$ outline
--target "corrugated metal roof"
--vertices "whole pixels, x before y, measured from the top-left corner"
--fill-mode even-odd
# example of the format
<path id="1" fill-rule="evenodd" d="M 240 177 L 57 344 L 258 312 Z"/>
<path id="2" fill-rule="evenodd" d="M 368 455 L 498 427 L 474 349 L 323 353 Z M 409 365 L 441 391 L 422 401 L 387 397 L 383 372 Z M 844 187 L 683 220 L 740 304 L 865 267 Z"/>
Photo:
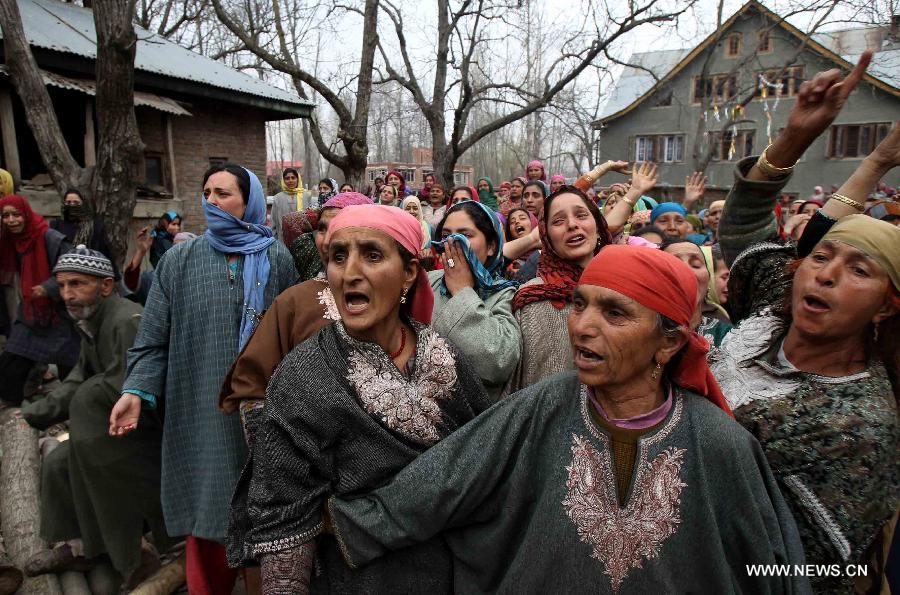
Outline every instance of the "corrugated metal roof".
<path id="1" fill-rule="evenodd" d="M 632 66 L 626 66 L 616 80 L 608 100 L 601 111 L 600 120 L 627 107 L 650 89 L 660 79 L 673 69 L 691 50 L 687 49 L 672 50 L 638 53 L 634 53 L 626 62 Z"/>
<path id="2" fill-rule="evenodd" d="M 138 42 L 135 61 L 136 70 L 200 83 L 224 89 L 301 106 L 313 106 L 310 102 L 303 101 L 294 94 L 189 50 L 173 42 L 139 27 L 135 26 Z M 26 36 L 32 46 L 77 55 L 91 59 L 96 59 L 96 34 L 91 10 L 54 0 L 18 0 Z"/>
<path id="3" fill-rule="evenodd" d="M 600 121 L 626 108 L 652 88 L 654 84 L 668 74 L 691 50 L 685 49 L 639 53 L 633 54 L 626 62 L 644 67 L 652 72 L 630 66 L 624 68 L 622 73 L 615 82 L 609 98 L 601 111 Z M 859 56 L 866 47 L 871 47 L 874 39 L 871 28 L 858 28 L 845 31 L 835 31 L 813 35 L 813 39 L 828 49 L 834 51 L 853 65 L 858 61 Z M 880 48 L 874 47 L 877 51 L 867 73 L 893 87 L 900 88 L 900 49 L 897 44 L 884 41 Z"/>

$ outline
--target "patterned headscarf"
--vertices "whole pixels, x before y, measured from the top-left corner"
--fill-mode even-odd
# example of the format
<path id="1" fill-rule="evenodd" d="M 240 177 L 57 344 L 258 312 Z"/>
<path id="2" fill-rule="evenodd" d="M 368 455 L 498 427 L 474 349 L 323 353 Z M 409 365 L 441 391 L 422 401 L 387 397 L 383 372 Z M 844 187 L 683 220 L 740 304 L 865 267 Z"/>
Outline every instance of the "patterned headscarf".
<path id="1" fill-rule="evenodd" d="M 49 227 L 45 219 L 35 212 L 27 200 L 19 195 L 8 195 L 0 199 L 0 211 L 7 206 L 11 206 L 24 216 L 24 226 L 23 231 L 15 235 L 4 229 L 0 235 L 0 284 L 11 284 L 17 272 L 19 273 L 23 300 L 23 316 L 28 321 L 50 322 L 57 317 L 48 297 L 33 298 L 30 289 L 47 281 L 51 273 L 44 237 Z M 18 263 L 21 258 L 21 271 Z"/>
<path id="2" fill-rule="evenodd" d="M 539 160 L 532 160 L 527 164 L 524 177 L 526 180 L 530 179 L 528 176 L 528 169 L 535 167 L 539 167 L 541 170 L 541 175 L 540 180 L 546 183 L 547 182 L 546 169 L 543 163 Z"/>
<path id="3" fill-rule="evenodd" d="M 282 221 L 282 234 L 285 244 L 289 246 L 293 243 L 296 238 L 303 234 L 312 232 L 314 228 L 310 217 L 310 213 L 316 213 L 312 209 L 305 211 L 297 211 L 291 212 L 283 216 Z"/>
<path id="4" fill-rule="evenodd" d="M 563 308 L 567 302 L 571 302 L 574 289 L 583 270 L 580 265 L 563 259 L 552 246 L 547 230 L 547 221 L 552 201 L 564 194 L 575 194 L 579 196 L 594 218 L 599 239 L 595 254 L 604 246 L 608 245 L 611 240 L 606 222 L 596 205 L 580 190 L 573 186 L 564 186 L 549 198 L 544 207 L 544 216 L 539 226 L 542 249 L 538 262 L 537 273 L 544 283 L 521 288 L 515 295 L 512 306 L 514 312 L 526 305 L 541 301 L 550 301 L 553 306 L 559 309 Z"/>
<path id="5" fill-rule="evenodd" d="M 431 231 L 427 222 L 425 222 L 420 199 L 418 197 L 410 196 L 402 201 L 400 208 L 407 212 L 405 207 L 409 204 L 417 204 L 418 206 L 417 214 L 413 215 L 419 222 L 422 229 L 423 237 L 423 243 L 421 248 L 424 249 L 429 245 L 431 238 Z"/>

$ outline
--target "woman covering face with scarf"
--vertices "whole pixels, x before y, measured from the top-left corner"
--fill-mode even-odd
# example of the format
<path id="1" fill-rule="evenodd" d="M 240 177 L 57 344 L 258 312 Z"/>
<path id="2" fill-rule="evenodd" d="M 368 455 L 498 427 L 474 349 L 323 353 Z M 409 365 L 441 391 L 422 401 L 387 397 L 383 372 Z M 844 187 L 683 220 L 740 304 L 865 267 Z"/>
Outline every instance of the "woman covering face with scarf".
<path id="1" fill-rule="evenodd" d="M 496 400 L 519 359 L 520 349 L 520 333 L 511 308 L 517 284 L 503 277 L 503 230 L 494 212 L 483 204 L 473 201 L 464 201 L 450 208 L 434 233 L 441 240 L 431 243 L 440 254 L 443 270 L 432 271 L 429 276 L 435 299 L 434 329 L 449 339 L 469 358 L 492 399 Z"/>
<path id="2" fill-rule="evenodd" d="M 491 209 L 495 211 L 498 209 L 499 204 L 497 195 L 495 194 L 493 182 L 489 177 L 481 177 L 477 183 L 477 189 L 479 201 Z"/>
<path id="3" fill-rule="evenodd" d="M 322 207 L 327 201 L 338 193 L 338 186 L 337 181 L 331 178 L 326 178 L 319 181 L 319 193 L 317 206 Z"/>

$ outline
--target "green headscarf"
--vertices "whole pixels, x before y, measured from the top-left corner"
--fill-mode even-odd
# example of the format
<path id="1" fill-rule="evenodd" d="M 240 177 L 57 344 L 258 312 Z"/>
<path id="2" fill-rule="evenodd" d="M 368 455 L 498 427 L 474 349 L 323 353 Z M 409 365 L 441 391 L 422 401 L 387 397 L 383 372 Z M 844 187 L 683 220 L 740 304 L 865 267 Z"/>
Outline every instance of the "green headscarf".
<path id="1" fill-rule="evenodd" d="M 480 202 L 495 211 L 498 210 L 499 202 L 494 190 L 494 186 L 492 180 L 488 177 L 483 177 L 478 180 L 479 184 L 482 180 L 487 182 L 489 186 L 488 190 L 477 189 Z"/>

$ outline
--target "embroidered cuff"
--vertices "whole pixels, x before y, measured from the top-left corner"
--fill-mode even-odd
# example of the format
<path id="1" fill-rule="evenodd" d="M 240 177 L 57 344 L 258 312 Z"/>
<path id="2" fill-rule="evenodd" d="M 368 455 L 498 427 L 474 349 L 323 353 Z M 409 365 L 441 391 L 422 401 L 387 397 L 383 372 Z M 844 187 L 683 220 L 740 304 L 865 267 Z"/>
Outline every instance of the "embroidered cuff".
<path id="1" fill-rule="evenodd" d="M 132 394 L 141 398 L 142 401 L 151 409 L 156 409 L 156 396 L 146 392 L 135 389 L 123 389 L 123 392 Z"/>

